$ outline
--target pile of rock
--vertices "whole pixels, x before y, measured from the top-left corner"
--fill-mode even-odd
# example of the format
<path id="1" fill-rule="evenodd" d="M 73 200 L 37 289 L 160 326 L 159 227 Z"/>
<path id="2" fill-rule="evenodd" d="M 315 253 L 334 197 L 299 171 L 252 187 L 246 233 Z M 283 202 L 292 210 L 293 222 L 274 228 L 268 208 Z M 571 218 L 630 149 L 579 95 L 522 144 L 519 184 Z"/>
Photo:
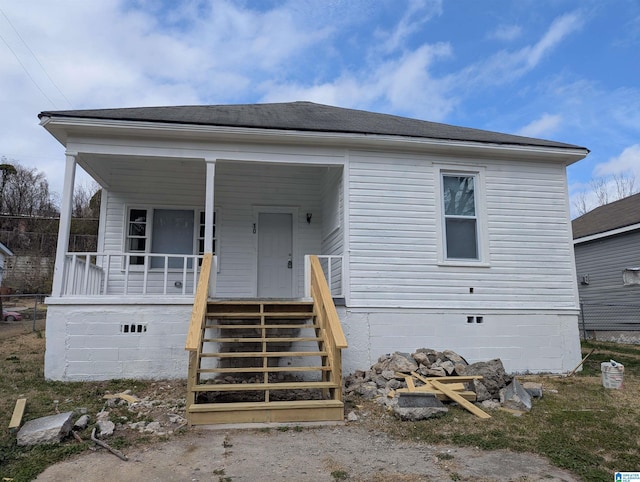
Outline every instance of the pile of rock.
<path id="1" fill-rule="evenodd" d="M 479 375 L 483 379 L 467 382 L 466 389 L 476 393 L 476 402 L 482 402 L 485 408 L 495 408 L 501 405 L 523 411 L 530 409 L 530 400 L 526 400 L 528 393 L 513 377 L 507 374 L 500 359 L 496 359 L 470 364 L 461 356 L 451 350 L 439 351 L 422 347 L 411 354 L 397 352 L 380 357 L 377 362 L 366 371 L 359 370 L 345 378 L 345 393 L 347 397 L 359 396 L 365 399 L 375 400 L 393 410 L 400 419 L 403 411 L 398 409 L 398 395 L 395 390 L 407 387 L 404 375 L 414 372 L 424 377 L 464 376 Z M 541 396 L 541 387 L 537 386 L 533 389 L 539 391 Z M 437 413 L 443 413 L 447 410 L 438 410 Z M 506 392 L 508 386 L 512 388 Z"/>
<path id="2" fill-rule="evenodd" d="M 115 430 L 127 429 L 158 436 L 170 435 L 188 423 L 184 417 L 186 399 L 139 397 L 132 394 L 131 389 L 117 394 L 107 394 L 105 405 L 102 410 L 94 415 L 87 414 L 87 408 L 77 408 L 76 410 L 40 418 L 26 422 L 19 431 L 17 435 L 17 444 L 23 446 L 36 445 L 62 442 L 66 438 L 74 432 L 74 437 L 87 428 L 95 428 L 97 438 L 107 438 L 113 434 Z"/>

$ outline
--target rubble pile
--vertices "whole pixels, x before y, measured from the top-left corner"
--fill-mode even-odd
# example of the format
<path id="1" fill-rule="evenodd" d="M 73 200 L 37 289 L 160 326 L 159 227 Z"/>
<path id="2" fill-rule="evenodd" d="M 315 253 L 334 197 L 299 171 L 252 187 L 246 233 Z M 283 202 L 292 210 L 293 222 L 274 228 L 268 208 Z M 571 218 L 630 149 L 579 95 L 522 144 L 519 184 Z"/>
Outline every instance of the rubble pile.
<path id="1" fill-rule="evenodd" d="M 495 408 L 503 406 L 515 411 L 527 411 L 531 409 L 530 395 L 541 396 L 543 388 L 538 384 L 528 384 L 526 388 L 506 372 L 500 359 L 496 359 L 470 364 L 461 356 L 451 350 L 439 351 L 427 348 L 421 348 L 410 354 L 398 352 L 382 356 L 370 369 L 357 371 L 345 378 L 345 397 L 357 396 L 383 404 L 399 418 L 406 420 L 416 420 L 446 413 L 446 405 L 438 403 L 438 398 L 432 393 L 426 393 L 418 386 L 414 389 L 413 380 L 422 385 L 429 379 L 437 379 L 441 377 L 449 381 L 456 381 L 454 377 L 460 377 L 460 394 L 468 393 L 476 403 L 482 403 L 483 408 Z M 410 392 L 417 391 L 416 396 L 408 397 L 407 388 Z M 407 406 L 408 402 L 419 406 Z"/>

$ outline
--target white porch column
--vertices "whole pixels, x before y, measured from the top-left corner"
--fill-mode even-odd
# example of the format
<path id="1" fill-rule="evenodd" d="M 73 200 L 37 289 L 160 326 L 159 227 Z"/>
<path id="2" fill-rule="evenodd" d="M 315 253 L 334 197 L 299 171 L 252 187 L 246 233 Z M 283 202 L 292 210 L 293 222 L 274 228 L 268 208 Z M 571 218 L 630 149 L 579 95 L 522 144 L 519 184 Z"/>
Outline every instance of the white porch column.
<path id="1" fill-rule="evenodd" d="M 52 297 L 61 296 L 63 293 L 63 282 L 65 259 L 69 243 L 71 219 L 72 215 L 72 204 L 75 178 L 76 168 L 76 159 L 77 153 L 67 152 L 64 178 L 64 182 L 60 210 L 60 215 L 56 254 L 52 290 Z"/>
<path id="2" fill-rule="evenodd" d="M 215 170 L 216 160 L 206 160 L 206 181 L 205 214 L 205 225 L 204 248 L 204 253 L 213 253 L 213 222 L 215 206 L 214 192 L 215 178 Z"/>
<path id="3" fill-rule="evenodd" d="M 205 208 L 205 222 L 204 245 L 204 253 L 213 253 L 213 234 L 215 203 L 214 191 L 215 181 L 215 169 L 216 161 L 212 160 L 206 159 L 206 185 Z M 217 266 L 214 264 L 211 271 L 209 283 L 209 291 L 208 296 L 211 298 L 215 297 L 215 293 L 217 278 Z"/>

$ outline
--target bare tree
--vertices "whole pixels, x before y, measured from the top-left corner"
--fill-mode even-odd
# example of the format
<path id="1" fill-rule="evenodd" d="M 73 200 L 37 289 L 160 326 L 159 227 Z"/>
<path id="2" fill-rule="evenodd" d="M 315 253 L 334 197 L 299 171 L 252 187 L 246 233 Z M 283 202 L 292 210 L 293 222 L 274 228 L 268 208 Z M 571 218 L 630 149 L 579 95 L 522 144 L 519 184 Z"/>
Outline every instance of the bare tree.
<path id="1" fill-rule="evenodd" d="M 49 186 L 45 174 L 34 168 L 27 168 L 16 163 L 14 166 L 16 172 L 8 177 L 4 186 L 3 199 L 3 212 L 10 215 L 41 216 L 56 216 L 58 213 L 54 200 L 49 190 Z"/>
<path id="2" fill-rule="evenodd" d="M 628 174 L 613 174 L 612 178 L 615 184 L 616 188 L 617 199 L 621 199 L 629 196 L 638 191 L 634 190 L 635 180 L 635 175 L 632 173 Z"/>
<path id="3" fill-rule="evenodd" d="M 94 182 L 90 184 L 81 184 L 77 186 L 74 191 L 73 202 L 73 217 L 78 218 L 95 218 L 99 217 L 99 210 L 100 186 Z M 96 201 L 96 195 L 97 197 L 97 204 Z"/>
<path id="4" fill-rule="evenodd" d="M 574 196 L 573 204 L 578 215 L 580 216 L 595 208 L 629 196 L 640 191 L 635 184 L 635 175 L 631 172 L 624 172 L 611 175 L 594 178 L 589 182 L 589 189 L 581 192 Z"/>

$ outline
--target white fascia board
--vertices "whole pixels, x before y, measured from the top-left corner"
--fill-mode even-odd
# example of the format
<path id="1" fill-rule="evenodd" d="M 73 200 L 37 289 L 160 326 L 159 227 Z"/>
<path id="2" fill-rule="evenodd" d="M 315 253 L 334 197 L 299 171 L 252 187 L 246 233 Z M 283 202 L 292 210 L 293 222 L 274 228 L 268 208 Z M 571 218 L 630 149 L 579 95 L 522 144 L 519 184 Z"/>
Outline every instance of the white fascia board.
<path id="1" fill-rule="evenodd" d="M 246 142 L 313 144 L 329 142 L 347 147 L 377 147 L 413 149 L 427 149 L 447 153 L 468 151 L 483 157 L 516 158 L 526 158 L 561 161 L 567 166 L 587 156 L 589 151 L 583 148 L 570 148 L 486 143 L 475 141 L 467 141 L 369 134 L 251 128 L 186 124 L 96 119 L 82 119 L 71 117 L 43 117 L 40 124 L 46 128 L 60 143 L 65 144 L 67 135 L 71 132 L 75 135 L 86 132 L 114 135 L 157 137 L 165 139 L 169 136 L 183 138 L 230 141 L 239 140 Z"/>
<path id="2" fill-rule="evenodd" d="M 635 224 L 612 230 L 607 231 L 600 233 L 579 238 L 573 240 L 574 245 L 583 243 L 616 235 L 635 230 L 640 229 L 640 223 Z"/>

